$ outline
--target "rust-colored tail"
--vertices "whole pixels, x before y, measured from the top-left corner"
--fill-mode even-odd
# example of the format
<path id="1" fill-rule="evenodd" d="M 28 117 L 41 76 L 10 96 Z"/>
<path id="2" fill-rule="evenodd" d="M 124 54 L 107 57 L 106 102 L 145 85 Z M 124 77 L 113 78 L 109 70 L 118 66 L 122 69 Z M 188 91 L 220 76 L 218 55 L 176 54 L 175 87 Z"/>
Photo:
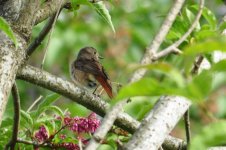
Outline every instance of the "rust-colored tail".
<path id="1" fill-rule="evenodd" d="M 100 83 L 108 95 L 111 99 L 113 98 L 112 87 L 111 86 L 106 79 L 100 76 L 95 76 L 96 80 Z"/>

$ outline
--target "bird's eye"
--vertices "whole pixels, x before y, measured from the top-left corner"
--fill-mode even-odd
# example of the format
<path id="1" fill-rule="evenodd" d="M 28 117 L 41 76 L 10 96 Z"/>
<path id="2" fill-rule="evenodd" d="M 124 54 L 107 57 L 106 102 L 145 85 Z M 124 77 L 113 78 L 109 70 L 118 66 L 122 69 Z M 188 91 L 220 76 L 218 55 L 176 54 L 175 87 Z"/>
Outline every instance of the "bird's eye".
<path id="1" fill-rule="evenodd" d="M 97 52 L 94 52 L 95 55 Z"/>

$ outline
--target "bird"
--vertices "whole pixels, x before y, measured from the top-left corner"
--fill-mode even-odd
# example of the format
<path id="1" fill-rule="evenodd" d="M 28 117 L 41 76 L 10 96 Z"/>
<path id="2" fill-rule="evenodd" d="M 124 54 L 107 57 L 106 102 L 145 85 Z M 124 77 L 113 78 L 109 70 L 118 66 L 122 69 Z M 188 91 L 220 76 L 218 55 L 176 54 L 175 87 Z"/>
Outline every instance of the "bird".
<path id="1" fill-rule="evenodd" d="M 113 94 L 112 89 L 111 82 L 104 68 L 100 62 L 99 60 L 104 58 L 102 57 L 101 57 L 95 48 L 91 47 L 88 46 L 81 49 L 80 50 L 78 54 L 76 59 L 71 63 L 71 70 L 70 72 L 72 80 L 78 85 L 79 85 L 86 88 L 87 89 L 95 89 L 93 92 L 94 94 L 97 89 L 99 85 L 101 85 L 111 99 L 113 98 Z"/>

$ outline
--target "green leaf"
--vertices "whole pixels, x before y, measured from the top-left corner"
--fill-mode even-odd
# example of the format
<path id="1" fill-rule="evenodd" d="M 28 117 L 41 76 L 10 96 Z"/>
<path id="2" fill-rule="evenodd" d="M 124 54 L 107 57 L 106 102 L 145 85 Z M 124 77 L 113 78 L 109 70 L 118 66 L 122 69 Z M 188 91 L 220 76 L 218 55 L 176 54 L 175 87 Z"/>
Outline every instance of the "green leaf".
<path id="1" fill-rule="evenodd" d="M 189 8 L 188 10 L 188 6 L 187 8 L 186 6 L 184 11 L 185 15 L 183 16 L 187 16 L 186 17 L 190 23 L 192 23 L 195 17 L 195 16 L 191 10 Z"/>
<path id="2" fill-rule="evenodd" d="M 41 109 L 42 108 L 50 105 L 57 100 L 60 96 L 59 94 L 53 93 L 55 94 L 51 94 L 47 96 L 46 97 L 43 101 L 39 104 L 38 109 Z"/>
<path id="3" fill-rule="evenodd" d="M 178 87 L 172 88 L 172 87 L 176 86 L 174 83 L 174 85 L 171 83 L 165 83 L 163 84 L 156 80 L 149 78 L 144 78 L 140 80 L 129 85 L 125 86 L 120 90 L 118 96 L 117 94 L 116 101 L 117 101 L 121 99 L 137 96 L 152 96 L 169 95 L 176 94 L 176 96 L 179 92 L 180 94 L 180 90 L 176 88 Z"/>
<path id="4" fill-rule="evenodd" d="M 226 60 L 224 60 L 226 59 L 222 60 L 212 65 L 211 70 L 214 71 L 219 71 L 217 72 L 222 71 L 226 71 L 226 66 L 225 68 L 226 64 Z"/>
<path id="5" fill-rule="evenodd" d="M 165 74 L 170 77 L 168 77 L 164 78 L 166 79 L 162 81 L 161 82 L 155 79 L 149 78 L 144 78 L 138 81 L 123 87 L 119 92 L 113 103 L 115 103 L 120 100 L 127 98 L 138 96 L 152 96 L 171 95 L 177 95 L 186 97 L 191 100 L 195 102 L 199 102 L 205 100 L 209 94 L 211 92 L 212 88 L 213 75 L 211 70 L 204 71 L 198 75 L 196 76 L 190 81 L 185 82 L 185 78 L 177 71 L 175 69 L 161 66 L 162 64 L 158 67 L 156 63 L 157 68 L 162 68 L 162 70 L 166 71 Z M 146 68 L 153 68 L 154 64 L 152 65 L 147 65 Z"/>
<path id="6" fill-rule="evenodd" d="M 215 30 L 217 26 L 217 21 L 216 17 L 212 11 L 205 7 L 204 7 L 202 12 L 202 16 L 203 16 L 210 26 L 212 30 Z M 197 11 L 199 10 L 199 6 L 198 5 L 194 5 L 190 7 L 193 8 Z"/>
<path id="7" fill-rule="evenodd" d="M 215 31 L 204 29 L 199 30 L 201 31 L 195 32 L 194 37 L 195 35 L 195 40 L 198 41 L 206 40 L 207 38 L 216 37 L 218 33 Z"/>
<path id="8" fill-rule="evenodd" d="M 92 4 L 92 5 L 96 12 L 109 24 L 113 32 L 115 33 L 115 31 L 114 26 L 112 22 L 111 17 L 108 10 L 102 1 L 99 2 L 95 3 Z"/>
<path id="9" fill-rule="evenodd" d="M 145 68 L 149 70 L 160 71 L 162 73 L 163 73 L 175 82 L 180 87 L 184 87 L 185 81 L 183 77 L 179 71 L 180 70 L 178 70 L 171 65 L 170 64 L 161 62 L 161 63 L 150 64 L 146 65 L 141 65 L 136 68 L 136 69 L 141 68 Z"/>
<path id="10" fill-rule="evenodd" d="M 212 75 L 211 71 L 207 70 L 209 71 L 202 71 L 199 75 L 195 76 L 191 82 L 189 83 L 188 84 L 185 90 L 186 90 L 188 95 L 186 96 L 190 97 L 190 99 L 197 101 L 205 100 L 207 96 L 208 96 L 211 91 L 212 85 Z"/>
<path id="11" fill-rule="evenodd" d="M 4 18 L 0 17 L 0 30 L 4 31 L 9 38 L 13 41 L 17 49 L 18 42 L 17 44 L 17 40 L 12 30 L 9 25 L 5 20 Z"/>
<path id="12" fill-rule="evenodd" d="M 71 0 L 71 4 L 75 17 L 77 15 L 77 11 L 80 7 L 80 5 L 83 5 L 81 4 L 86 5 L 91 5 L 89 1 L 87 0 Z"/>
<path id="13" fill-rule="evenodd" d="M 59 94 L 53 93 L 55 94 L 51 94 L 47 96 L 46 97 L 39 105 L 37 110 L 34 114 L 34 116 L 35 118 L 39 116 L 47 106 L 50 106 L 54 101 L 55 103 L 56 99 L 57 101 L 60 96 Z"/>
<path id="14" fill-rule="evenodd" d="M 217 50 L 225 52 L 226 50 L 226 38 L 224 36 L 220 36 L 218 37 L 217 37 L 205 40 L 206 41 L 202 41 L 192 44 L 191 44 L 184 49 L 184 53 L 182 53 L 186 56 L 191 55 L 196 55 L 202 53 L 207 53 L 212 52 Z"/>
<path id="15" fill-rule="evenodd" d="M 215 14 L 210 10 L 206 7 L 204 7 L 202 15 L 204 16 L 204 17 L 208 22 L 211 26 L 213 30 L 215 30 L 217 26 L 217 20 Z"/>
<path id="16" fill-rule="evenodd" d="M 90 5 L 90 4 L 89 0 L 71 0 L 72 7 L 77 7 L 77 5 Z"/>
<path id="17" fill-rule="evenodd" d="M 20 110 L 20 112 L 22 119 L 24 119 L 28 125 L 29 124 L 31 126 L 33 126 L 34 122 L 32 118 L 29 113 L 26 112 L 22 110 Z"/>
<path id="18" fill-rule="evenodd" d="M 45 106 L 47 107 L 43 107 L 40 111 L 42 112 L 40 114 L 46 111 L 52 111 L 58 114 L 58 116 L 59 114 L 61 118 L 62 116 L 63 118 L 64 114 L 59 107 L 55 106 Z"/>
<path id="19" fill-rule="evenodd" d="M 208 125 L 201 130 L 201 132 L 194 137 L 192 138 L 191 143 L 189 149 L 192 150 L 205 150 L 209 147 L 219 145 L 225 143 L 226 139 L 226 121 L 218 121 L 220 122 L 215 122 L 211 124 Z"/>

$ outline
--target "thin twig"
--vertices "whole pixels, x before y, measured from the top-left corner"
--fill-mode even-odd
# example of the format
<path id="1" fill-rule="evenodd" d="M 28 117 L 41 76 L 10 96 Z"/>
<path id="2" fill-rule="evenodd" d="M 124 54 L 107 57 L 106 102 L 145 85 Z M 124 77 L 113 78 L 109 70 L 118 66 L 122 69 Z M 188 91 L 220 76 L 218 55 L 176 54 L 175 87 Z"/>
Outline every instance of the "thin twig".
<path id="1" fill-rule="evenodd" d="M 14 119 L 13 128 L 12 137 L 8 144 L 5 146 L 5 150 L 8 150 L 10 147 L 10 150 L 14 150 L 16 145 L 18 133 L 19 128 L 20 112 L 20 99 L 18 91 L 16 84 L 17 83 L 14 83 L 12 88 L 12 92 L 14 107 Z"/>
<path id="2" fill-rule="evenodd" d="M 33 145 L 34 148 L 42 147 L 55 148 L 60 147 L 58 146 L 54 146 L 56 145 L 45 143 L 47 144 L 39 144 L 32 141 L 23 140 L 19 139 L 17 139 L 16 142 L 18 143 L 22 143 L 28 145 Z"/>
<path id="3" fill-rule="evenodd" d="M 56 132 L 43 142 L 41 145 L 44 145 L 49 143 L 53 140 L 56 135 L 68 126 L 68 124 L 67 124 L 63 126 Z"/>
<path id="4" fill-rule="evenodd" d="M 193 75 L 197 74 L 201 64 L 204 58 L 202 55 L 200 55 L 197 60 L 194 64 L 192 70 L 191 71 L 192 76 Z"/>
<path id="5" fill-rule="evenodd" d="M 33 104 L 28 108 L 26 112 L 30 112 L 33 107 L 41 100 L 43 96 L 39 96 L 34 102 L 35 103 L 31 103 Z"/>
<path id="6" fill-rule="evenodd" d="M 187 150 L 190 143 L 191 135 L 190 126 L 190 122 L 189 109 L 185 112 L 184 116 L 185 130 L 186 134 L 187 148 Z"/>
<path id="7" fill-rule="evenodd" d="M 50 17 L 48 21 L 45 25 L 42 30 L 39 34 L 29 46 L 26 51 L 27 53 L 27 57 L 29 57 L 36 49 L 42 42 L 47 35 L 51 29 L 56 16 L 56 14 L 55 14 L 51 17 Z"/>
<path id="8" fill-rule="evenodd" d="M 169 49 L 163 50 L 158 53 L 153 57 L 153 61 L 156 61 L 163 57 L 168 56 L 170 54 L 182 54 L 182 51 L 180 50 L 176 47 L 173 47 L 172 45 L 171 49 Z"/>
<path id="9" fill-rule="evenodd" d="M 169 54 L 174 52 L 175 48 L 177 48 L 180 44 L 186 40 L 189 35 L 190 35 L 197 25 L 197 23 L 198 23 L 202 13 L 204 6 L 204 0 L 200 0 L 200 3 L 198 12 L 193 22 L 190 27 L 184 35 L 177 41 L 168 47 L 164 49 L 155 55 L 154 60 L 156 60 L 162 57 L 169 55 Z"/>
<path id="10" fill-rule="evenodd" d="M 52 26 L 50 30 L 50 33 L 48 37 L 47 44 L 44 50 L 44 54 L 43 59 L 41 64 L 41 68 L 42 70 L 45 62 L 48 46 L 49 47 L 50 40 L 52 36 L 53 30 L 54 27 L 58 16 L 61 10 L 61 5 L 63 1 L 64 0 L 61 0 L 60 3 L 59 7 L 53 21 Z"/>
<path id="11" fill-rule="evenodd" d="M 185 130 L 186 134 L 187 148 L 187 150 L 190 143 L 191 135 L 190 126 L 190 122 L 189 109 L 185 112 L 184 117 Z M 192 67 L 191 74 L 193 75 L 197 74 L 201 64 L 204 58 L 201 54 L 198 58 L 198 59 L 194 64 L 193 69 Z"/>
<path id="12" fill-rule="evenodd" d="M 187 147 L 187 149 L 190 143 L 191 135 L 190 126 L 190 122 L 189 109 L 185 112 L 184 116 L 184 120 L 185 128 L 186 135 Z M 192 71 L 191 69 L 191 74 L 194 75 L 198 73 L 198 69 L 199 69 L 202 62 L 204 58 L 201 54 L 198 58 L 198 59 L 194 64 Z"/>

